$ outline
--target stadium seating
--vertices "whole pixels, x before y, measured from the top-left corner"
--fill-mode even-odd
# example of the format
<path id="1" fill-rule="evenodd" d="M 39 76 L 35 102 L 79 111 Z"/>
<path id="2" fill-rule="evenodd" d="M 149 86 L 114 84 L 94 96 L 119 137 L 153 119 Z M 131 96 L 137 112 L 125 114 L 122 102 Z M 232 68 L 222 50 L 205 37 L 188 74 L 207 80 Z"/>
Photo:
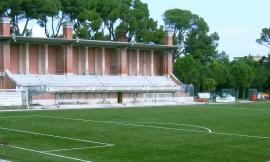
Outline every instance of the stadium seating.
<path id="1" fill-rule="evenodd" d="M 95 87 L 106 89 L 110 89 L 114 90 L 118 88 L 121 90 L 125 89 L 140 90 L 152 90 L 153 88 L 156 90 L 163 90 L 167 89 L 172 90 L 176 90 L 180 88 L 176 83 L 166 76 L 117 76 L 95 75 L 40 75 L 26 74 L 28 75 L 22 74 L 11 74 L 10 72 L 9 76 L 17 85 L 23 87 L 44 85 L 48 88 L 49 87 L 61 87 L 61 89 L 70 89 L 81 90 L 92 89 Z"/>

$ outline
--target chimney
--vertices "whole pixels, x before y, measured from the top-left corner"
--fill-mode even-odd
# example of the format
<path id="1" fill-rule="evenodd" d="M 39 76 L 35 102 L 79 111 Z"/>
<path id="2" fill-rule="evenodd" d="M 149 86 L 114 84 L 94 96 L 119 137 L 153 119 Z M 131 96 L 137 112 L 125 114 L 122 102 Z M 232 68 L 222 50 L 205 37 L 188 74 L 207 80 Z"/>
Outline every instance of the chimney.
<path id="1" fill-rule="evenodd" d="M 168 45 L 173 45 L 173 36 L 172 32 L 168 32 L 165 38 L 165 44 Z"/>
<path id="2" fill-rule="evenodd" d="M 0 20 L 0 35 L 2 35 L 9 36 L 10 34 L 10 23 L 11 19 L 8 17 L 1 17 Z"/>
<path id="3" fill-rule="evenodd" d="M 163 63 L 164 65 L 163 70 L 165 75 L 170 75 L 172 73 L 173 65 L 172 60 L 173 62 L 172 56 L 172 52 L 173 51 L 169 50 L 165 52 L 164 59 L 164 63 Z M 169 46 L 172 46 L 173 44 L 173 35 L 171 30 L 167 31 L 167 34 L 165 38 L 165 44 Z"/>
<path id="4" fill-rule="evenodd" d="M 119 41 L 122 42 L 127 42 L 128 41 L 126 37 L 126 33 L 124 32 L 120 32 L 119 35 Z"/>
<path id="5" fill-rule="evenodd" d="M 63 26 L 63 37 L 67 39 L 72 39 L 73 37 L 73 23 L 69 21 L 65 22 L 64 22 L 62 26 Z"/>

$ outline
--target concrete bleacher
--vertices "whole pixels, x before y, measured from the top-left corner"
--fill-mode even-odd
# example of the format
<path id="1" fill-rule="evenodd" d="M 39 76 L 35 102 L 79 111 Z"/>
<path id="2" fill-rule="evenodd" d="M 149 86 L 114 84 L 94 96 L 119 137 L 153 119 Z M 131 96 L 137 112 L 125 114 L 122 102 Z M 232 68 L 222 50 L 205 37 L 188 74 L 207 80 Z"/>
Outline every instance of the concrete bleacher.
<path id="1" fill-rule="evenodd" d="M 117 76 L 95 75 L 53 75 L 49 74 L 49 75 L 17 74 L 9 74 L 9 77 L 17 84 L 15 85 L 23 87 L 32 86 L 45 85 L 46 87 L 50 87 L 54 88 L 61 87 L 62 91 L 65 88 L 69 90 L 75 89 L 73 90 L 78 90 L 82 89 L 83 90 L 90 89 L 94 90 L 96 86 L 97 87 L 103 87 L 103 89 L 109 89 L 114 90 L 119 88 L 119 90 L 128 89 L 137 90 L 142 90 L 142 88 L 149 90 L 153 88 L 156 90 L 164 90 L 168 89 L 173 90 L 173 89 L 178 90 L 179 86 L 167 76 Z"/>

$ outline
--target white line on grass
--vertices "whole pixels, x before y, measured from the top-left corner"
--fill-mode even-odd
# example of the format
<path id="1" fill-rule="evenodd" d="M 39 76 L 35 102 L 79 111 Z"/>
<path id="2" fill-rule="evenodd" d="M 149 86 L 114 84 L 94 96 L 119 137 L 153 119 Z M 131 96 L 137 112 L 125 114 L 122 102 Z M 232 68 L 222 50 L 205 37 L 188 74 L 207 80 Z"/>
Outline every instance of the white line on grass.
<path id="1" fill-rule="evenodd" d="M 41 133 L 28 131 L 16 129 L 7 128 L 3 127 L 0 127 L 0 129 L 5 130 L 11 131 L 24 133 L 31 134 L 39 135 L 44 136 L 57 138 L 66 139 L 70 140 L 83 142 L 88 143 L 92 143 L 104 145 L 113 145 L 111 144 L 105 143 L 94 141 L 87 140 L 75 138 L 60 136 L 48 134 Z"/>
<path id="2" fill-rule="evenodd" d="M 263 111 L 268 110 L 269 112 L 270 109 L 260 108 L 231 108 L 229 109 L 234 109 L 245 110 L 258 111 Z"/>
<path id="3" fill-rule="evenodd" d="M 60 155 L 46 152 L 39 151 L 26 148 L 15 146 L 9 145 L 5 145 L 12 148 L 23 150 L 26 151 L 28 151 L 41 154 L 53 156 L 62 158 L 72 160 L 83 162 L 90 162 L 92 161 L 80 159 L 67 156 Z"/>
<path id="4" fill-rule="evenodd" d="M 201 133 L 210 133 L 209 131 L 205 132 L 207 131 L 191 130 L 187 129 L 167 128 L 169 127 L 159 127 L 146 125 L 136 124 L 129 124 L 128 122 L 124 123 L 111 121 L 102 121 L 86 119 L 82 119 L 66 117 L 49 116 L 47 115 L 28 115 L 26 116 L 16 116 L 19 117 L 41 117 L 50 118 L 61 119 L 77 121 L 90 122 L 100 123 L 111 124 L 122 125 L 138 127 L 145 127 L 152 128 L 165 129 L 170 130 L 185 131 Z M 223 135 L 232 136 L 245 137 L 249 138 L 266 139 L 270 139 L 270 137 L 262 136 L 257 136 L 241 134 L 228 133 L 224 132 L 215 132 L 211 131 L 211 134 Z M 242 108 L 238 108 L 238 109 L 242 109 L 251 110 L 251 109 Z M 228 108 L 231 109 L 237 109 L 235 108 Z M 213 109 L 215 108 L 210 108 Z M 216 109 L 218 109 L 217 107 Z M 267 108 L 266 110 L 268 110 Z M 7 116 L 6 118 L 8 118 Z"/>
<path id="5" fill-rule="evenodd" d="M 108 121 L 89 120 L 85 119 L 71 118 L 62 117 L 50 116 L 46 116 L 40 115 L 40 117 L 52 118 L 61 119 L 70 120 L 79 121 L 88 122 L 103 123 L 108 124 L 123 125 L 128 126 L 141 127 L 154 128 L 161 129 L 174 130 L 185 131 L 194 132 L 198 132 L 209 133 L 208 131 L 204 131 L 188 129 L 172 128 L 166 127 L 154 126 L 138 124 L 134 124 L 126 122 L 124 123 L 120 122 Z"/>
<path id="6" fill-rule="evenodd" d="M 31 134 L 43 136 L 58 138 L 70 140 L 82 142 L 87 143 L 91 143 L 100 144 L 103 146 L 96 146 L 84 147 L 78 148 L 60 149 L 56 150 L 40 151 L 35 150 L 21 147 L 9 145 L 6 145 L 6 146 L 17 149 L 34 152 L 37 153 L 49 155 L 54 156 L 71 160 L 74 160 L 84 162 L 92 162 L 90 161 L 84 160 L 76 158 L 66 156 L 55 154 L 49 153 L 52 152 L 68 151 L 71 150 L 80 150 L 93 148 L 108 147 L 115 146 L 112 144 L 105 143 L 93 141 L 80 139 L 76 138 L 73 138 L 61 136 L 47 134 L 35 132 L 28 131 L 16 129 L 7 128 L 3 127 L 0 127 L 0 129 L 5 130 L 16 132 Z"/>
<path id="7" fill-rule="evenodd" d="M 0 117 L 0 119 L 4 119 L 13 118 L 22 118 L 33 117 L 37 117 L 40 115 L 22 115 L 18 116 L 4 116 Z"/>
<path id="8" fill-rule="evenodd" d="M 213 134 L 222 135 L 232 136 L 245 137 L 250 138 L 265 139 L 270 139 L 270 137 L 260 136 L 252 135 L 238 134 L 231 133 L 221 132 L 213 132 Z"/>
<path id="9" fill-rule="evenodd" d="M 190 109 L 188 110 L 196 110 L 211 109 L 220 110 L 224 109 L 229 110 L 244 110 L 259 111 L 264 111 L 268 110 L 269 111 L 270 109 L 264 108 L 242 108 L 240 107 L 236 108 L 222 107 L 202 107 L 204 108 L 198 107 L 190 107 L 192 108 L 188 108 L 184 110 Z"/>
<path id="10" fill-rule="evenodd" d="M 91 122 L 102 123 L 111 124 L 122 125 L 138 127 L 154 128 L 161 129 L 171 130 L 182 131 L 195 132 L 200 133 L 204 133 L 220 135 L 232 136 L 243 137 L 251 138 L 264 139 L 270 139 L 270 137 L 263 136 L 249 135 L 241 134 L 237 134 L 222 132 L 213 132 L 209 133 L 208 131 L 201 131 L 197 130 L 181 129 L 174 128 L 162 127 L 153 126 L 138 124 L 124 123 L 109 121 L 105 121 L 89 120 L 85 119 L 71 118 L 62 117 L 50 116 L 44 116 L 40 115 L 40 117 L 54 118 L 70 120 L 76 121 Z"/>
<path id="11" fill-rule="evenodd" d="M 64 151 L 77 150 L 89 149 L 96 148 L 108 147 L 112 147 L 114 145 L 106 145 L 102 146 L 97 146 L 83 147 L 77 148 L 63 149 L 50 150 L 46 151 L 41 151 L 45 153 L 54 152 Z"/>
<path id="12" fill-rule="evenodd" d="M 201 126 L 188 124 L 184 124 L 172 123 L 167 123 L 153 122 L 130 122 L 133 123 L 140 123 L 144 124 L 142 123 L 149 124 L 153 124 L 166 125 L 170 125 L 181 126 L 185 126 L 197 128 L 204 129 L 210 133 L 212 133 L 212 130 L 208 128 Z"/>

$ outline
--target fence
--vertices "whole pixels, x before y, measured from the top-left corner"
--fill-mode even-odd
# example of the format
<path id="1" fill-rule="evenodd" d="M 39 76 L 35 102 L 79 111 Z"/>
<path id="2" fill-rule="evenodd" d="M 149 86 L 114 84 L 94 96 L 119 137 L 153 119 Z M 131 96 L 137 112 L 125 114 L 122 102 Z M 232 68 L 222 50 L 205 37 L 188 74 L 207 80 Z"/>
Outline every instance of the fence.
<path id="1" fill-rule="evenodd" d="M 9 89 L 1 89 L 0 92 L 0 106 L 20 106 L 27 105 L 27 98 L 26 91 L 17 90 Z"/>
<path id="2" fill-rule="evenodd" d="M 189 85 L 184 84 L 180 85 L 179 91 L 182 92 L 189 94 L 189 96 L 194 96 L 194 87 L 191 83 L 190 85 Z"/>
<path id="3" fill-rule="evenodd" d="M 144 96 L 144 102 L 147 103 L 163 103 L 172 102 L 174 101 L 171 93 L 145 93 Z"/>

